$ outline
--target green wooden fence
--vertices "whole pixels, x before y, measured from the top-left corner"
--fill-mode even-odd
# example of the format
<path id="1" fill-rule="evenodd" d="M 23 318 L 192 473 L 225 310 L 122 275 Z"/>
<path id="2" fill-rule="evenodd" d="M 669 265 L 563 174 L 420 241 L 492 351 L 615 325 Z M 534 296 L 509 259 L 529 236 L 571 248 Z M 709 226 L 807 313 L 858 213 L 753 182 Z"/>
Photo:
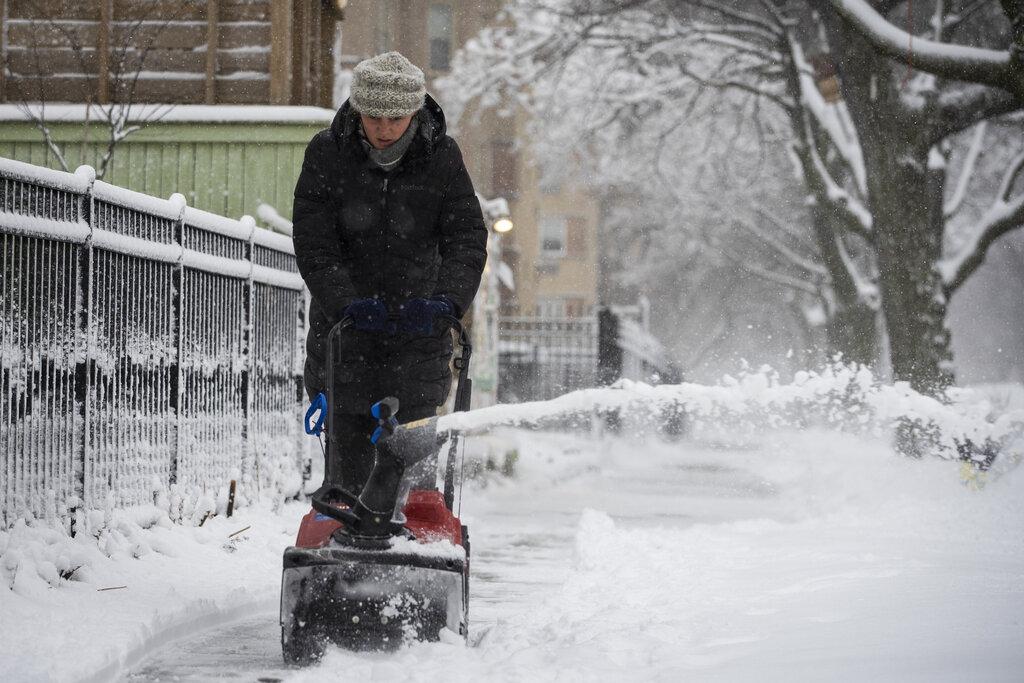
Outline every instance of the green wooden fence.
<path id="1" fill-rule="evenodd" d="M 316 132 L 328 126 L 331 112 L 321 110 L 308 121 L 198 122 L 179 121 L 150 123 L 117 145 L 109 168 L 103 179 L 107 182 L 165 199 L 175 192 L 183 194 L 191 206 L 224 216 L 255 215 L 259 203 L 271 204 L 284 217 L 291 218 L 293 187 L 299 173 L 306 145 Z M 78 123 L 56 123 L 48 125 L 53 137 L 61 147 L 71 171 L 83 163 L 97 168 L 105 147 L 107 131 L 102 125 Z M 60 170 L 60 165 L 43 141 L 41 133 L 28 122 L 0 120 L 0 156 Z"/>

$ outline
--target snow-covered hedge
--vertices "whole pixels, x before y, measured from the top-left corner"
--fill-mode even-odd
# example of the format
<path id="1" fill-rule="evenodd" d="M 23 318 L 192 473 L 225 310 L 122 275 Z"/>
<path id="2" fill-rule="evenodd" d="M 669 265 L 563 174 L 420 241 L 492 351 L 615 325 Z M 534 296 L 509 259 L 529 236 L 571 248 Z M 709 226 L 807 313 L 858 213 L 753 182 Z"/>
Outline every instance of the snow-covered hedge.
<path id="1" fill-rule="evenodd" d="M 640 439 L 646 434 L 681 432 L 720 439 L 749 439 L 766 430 L 822 427 L 847 432 L 893 438 L 896 448 L 908 455 L 971 460 L 987 468 L 1000 451 L 1017 458 L 1024 449 L 1024 410 L 1005 409 L 970 389 L 951 389 L 942 400 L 920 394 L 904 383 L 887 384 L 878 380 L 868 368 L 836 362 L 816 371 L 800 372 L 787 384 L 770 368 L 744 371 L 735 377 L 728 376 L 715 386 L 688 383 L 656 386 L 623 380 L 610 387 L 577 391 L 551 401 L 492 407 L 466 414 L 446 416 L 441 422 L 441 427 L 478 432 L 497 425 L 555 426 L 596 420 L 618 424 Z"/>

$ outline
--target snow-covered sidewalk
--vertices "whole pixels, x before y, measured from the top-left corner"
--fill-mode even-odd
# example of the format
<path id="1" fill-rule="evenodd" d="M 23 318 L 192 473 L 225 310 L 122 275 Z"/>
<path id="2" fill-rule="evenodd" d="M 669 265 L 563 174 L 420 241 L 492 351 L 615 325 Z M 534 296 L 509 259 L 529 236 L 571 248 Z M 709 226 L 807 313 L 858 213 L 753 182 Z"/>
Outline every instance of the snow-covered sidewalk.
<path id="1" fill-rule="evenodd" d="M 958 462 L 903 459 L 880 441 L 825 431 L 769 433 L 726 444 L 687 440 L 678 443 L 508 431 L 492 440 L 498 466 L 504 453 L 516 452 L 515 478 L 489 477 L 487 486 L 466 490 L 465 509 L 474 542 L 470 648 L 450 642 L 412 645 L 395 654 L 354 654 L 332 649 L 320 665 L 303 671 L 266 670 L 266 661 L 279 661 L 275 615 L 282 549 L 291 542 L 302 508 L 240 510 L 233 519 L 211 518 L 200 528 L 178 527 L 142 514 L 109 519 L 102 536 L 68 539 L 57 533 L 20 527 L 0 536 L 2 577 L 13 590 L 0 590 L 0 669 L 12 680 L 106 680 L 127 672 L 155 652 L 165 674 L 195 681 L 238 672 L 236 661 L 223 670 L 183 667 L 195 649 L 210 639 L 257 638 L 244 646 L 267 655 L 247 674 L 310 682 L 339 677 L 354 680 L 843 680 L 1019 680 L 1024 658 L 1024 468 L 1013 469 L 978 491 L 962 484 Z M 258 614 L 258 636 L 234 625 Z M 56 567 L 80 564 L 84 567 L 62 580 Z"/>
<path id="2" fill-rule="evenodd" d="M 292 680 L 310 682 L 341 675 L 361 680 L 750 680 L 1018 681 L 1024 662 L 1024 479 L 1017 469 L 979 492 L 963 486 L 956 463 L 899 458 L 885 445 L 836 433 L 818 433 L 771 435 L 758 445 L 719 450 L 699 444 L 563 443 L 560 463 L 549 443 L 524 444 L 522 468 L 520 484 L 477 501 L 476 547 L 486 549 L 490 533 L 519 548 L 493 563 L 478 554 L 474 570 L 492 578 L 477 581 L 476 597 L 506 594 L 507 603 L 478 602 L 474 620 L 475 648 L 423 643 L 386 658 L 332 651 L 320 667 L 295 675 Z M 551 546 L 563 534 L 567 542 L 564 566 L 550 561 Z M 573 474 L 551 485 L 538 473 L 552 468 Z M 508 527 L 520 521 L 521 535 Z M 546 570 L 550 584 L 537 580 Z"/>

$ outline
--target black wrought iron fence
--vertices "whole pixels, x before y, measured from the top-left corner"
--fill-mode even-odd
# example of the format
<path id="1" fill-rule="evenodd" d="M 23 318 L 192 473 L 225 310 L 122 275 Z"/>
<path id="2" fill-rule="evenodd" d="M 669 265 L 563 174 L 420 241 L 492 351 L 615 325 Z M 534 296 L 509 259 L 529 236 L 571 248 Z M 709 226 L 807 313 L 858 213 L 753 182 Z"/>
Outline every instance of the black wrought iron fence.
<path id="1" fill-rule="evenodd" d="M 651 382 L 679 381 L 679 376 L 661 345 L 641 324 L 603 307 L 598 314 L 571 318 L 537 317 L 504 318 L 499 321 L 499 369 L 498 398 L 503 402 L 550 399 L 576 389 L 608 384 L 622 378 Z"/>
<path id="2" fill-rule="evenodd" d="M 572 390 L 597 384 L 598 350 L 598 329 L 596 317 L 577 318 L 542 318 L 536 317 L 504 318 L 499 321 L 499 372 L 498 397 L 501 402 L 550 399 Z"/>
<path id="3" fill-rule="evenodd" d="M 219 496 L 234 479 L 243 502 L 268 489 L 276 494 L 297 491 L 307 464 L 299 433 L 302 346 L 305 298 L 289 238 L 257 228 L 250 218 L 235 221 L 186 207 L 180 195 L 165 201 L 95 181 L 86 168 L 70 175 L 0 158 L 0 523 L 6 525 L 23 516 L 74 520 L 74 511 Z"/>

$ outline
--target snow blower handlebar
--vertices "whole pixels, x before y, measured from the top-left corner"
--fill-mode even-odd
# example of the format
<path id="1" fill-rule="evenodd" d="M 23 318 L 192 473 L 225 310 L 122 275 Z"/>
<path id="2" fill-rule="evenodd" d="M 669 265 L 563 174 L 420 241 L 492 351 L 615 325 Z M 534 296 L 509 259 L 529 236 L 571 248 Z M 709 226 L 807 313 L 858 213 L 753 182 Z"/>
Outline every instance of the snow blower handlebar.
<path id="1" fill-rule="evenodd" d="M 454 500 L 457 438 L 455 434 L 438 433 L 436 416 L 400 426 L 396 416 L 400 407 L 397 397 L 388 397 L 372 405 L 371 413 L 378 423 L 370 439 L 378 448 L 373 470 L 358 497 L 334 484 L 325 484 L 312 495 L 312 506 L 317 512 L 342 522 L 352 534 L 363 537 L 380 538 L 404 533 L 402 526 L 392 521 L 392 513 L 397 499 L 402 477 L 407 467 L 433 454 L 444 441 L 451 440 L 446 466 L 444 494 L 446 505 L 451 510 Z M 308 433 L 320 433 L 326 416 L 329 449 L 332 445 L 331 417 L 334 409 L 333 391 L 334 383 L 335 344 L 342 331 L 352 326 L 352 318 L 346 317 L 334 326 L 328 336 L 327 369 L 327 398 L 320 394 L 314 400 L 306 414 L 306 429 Z M 467 332 L 459 319 L 453 316 L 442 316 L 446 323 L 457 332 L 461 353 L 454 361 L 458 374 L 454 411 L 464 411 L 470 408 L 471 384 L 468 372 L 472 348 Z M 318 408 L 322 411 L 314 427 L 318 431 L 311 431 L 311 418 Z M 344 502 L 349 509 L 337 508 L 333 502 Z"/>

